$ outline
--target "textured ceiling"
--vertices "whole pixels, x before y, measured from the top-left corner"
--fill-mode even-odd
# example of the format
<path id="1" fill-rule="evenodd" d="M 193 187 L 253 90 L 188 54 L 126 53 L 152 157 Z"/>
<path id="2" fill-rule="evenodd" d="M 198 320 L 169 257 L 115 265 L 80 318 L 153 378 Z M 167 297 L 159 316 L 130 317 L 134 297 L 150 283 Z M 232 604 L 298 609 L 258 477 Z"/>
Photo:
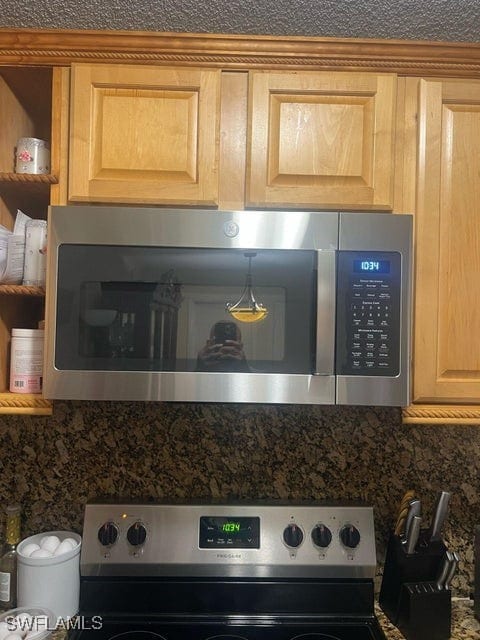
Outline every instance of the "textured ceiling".
<path id="1" fill-rule="evenodd" d="M 255 0 L 81 0 L 36 0 L 32 2 L 15 0 L 0 0 L 0 27 L 28 27 L 74 29 L 100 29 L 195 32 L 323 36 L 463 41 L 480 42 L 480 0 Z"/>

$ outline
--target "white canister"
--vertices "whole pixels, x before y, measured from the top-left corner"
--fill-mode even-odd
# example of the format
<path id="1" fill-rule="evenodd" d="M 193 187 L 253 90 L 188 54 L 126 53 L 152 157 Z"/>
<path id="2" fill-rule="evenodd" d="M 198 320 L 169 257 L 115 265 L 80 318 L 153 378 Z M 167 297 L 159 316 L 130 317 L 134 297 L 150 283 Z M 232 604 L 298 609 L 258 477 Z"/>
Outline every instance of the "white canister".
<path id="1" fill-rule="evenodd" d="M 23 285 L 45 287 L 46 277 L 46 261 L 47 239 L 47 222 L 44 220 L 32 219 L 27 222 L 25 228 L 25 251 L 23 281 Z"/>
<path id="2" fill-rule="evenodd" d="M 52 531 L 33 535 L 23 540 L 17 547 L 17 593 L 18 607 L 34 606 L 45 607 L 51 610 L 57 618 L 67 619 L 73 617 L 78 612 L 79 606 L 80 574 L 79 564 L 81 545 L 81 536 L 73 532 L 61 531 Z M 61 542 L 67 538 L 72 538 L 77 542 L 77 546 L 69 551 L 57 556 L 47 557 L 28 557 L 23 555 L 22 551 L 28 544 L 33 543 L 39 545 L 44 536 L 57 536 Z"/>
<path id="3" fill-rule="evenodd" d="M 10 376 L 10 391 L 16 393 L 42 393 L 44 330 L 32 329 L 24 329 L 12 328 L 11 353 Z"/>
<path id="4" fill-rule="evenodd" d="M 47 142 L 41 139 L 30 137 L 23 137 L 18 140 L 16 150 L 16 164 L 15 169 L 16 173 L 37 174 L 50 174 L 50 151 L 48 148 Z"/>

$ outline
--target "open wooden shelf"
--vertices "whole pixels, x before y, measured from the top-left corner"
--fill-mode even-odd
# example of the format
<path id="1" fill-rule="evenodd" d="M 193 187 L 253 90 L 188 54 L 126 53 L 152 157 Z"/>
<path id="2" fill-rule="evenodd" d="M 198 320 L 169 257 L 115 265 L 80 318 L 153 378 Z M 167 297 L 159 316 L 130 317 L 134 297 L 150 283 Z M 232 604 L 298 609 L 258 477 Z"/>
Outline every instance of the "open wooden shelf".
<path id="1" fill-rule="evenodd" d="M 3 126 L 0 138 L 0 225 L 12 231 L 19 210 L 33 219 L 48 220 L 48 206 L 67 204 L 68 148 L 70 71 L 69 67 L 59 67 L 53 61 L 42 67 L 32 64 L 18 66 L 18 59 L 10 65 L 3 60 L 0 66 L 0 100 Z M 45 288 L 6 284 L 0 284 L 0 414 L 43 416 L 52 414 L 53 402 L 44 398 L 41 394 L 22 394 L 9 392 L 9 379 L 11 336 L 12 328 L 36 328 L 45 317 Z M 33 137 L 48 141 L 51 149 L 51 174 L 27 174 L 14 172 L 16 144 L 21 137 Z"/>
<path id="2" fill-rule="evenodd" d="M 58 180 L 57 176 L 50 174 L 33 174 L 9 172 L 0 172 L 0 182 L 8 182 L 30 184 L 58 184 Z"/>
<path id="3" fill-rule="evenodd" d="M 0 393 L 0 414 L 23 415 L 51 415 L 53 411 L 53 407 L 52 402 L 43 398 L 40 394 L 22 394 L 6 391 Z"/>
<path id="4" fill-rule="evenodd" d="M 9 391 L 0 392 L 0 414 L 25 415 L 51 415 L 53 410 L 53 406 L 51 402 L 45 399 L 39 394 L 27 394 L 13 393 Z M 45 289 L 38 287 L 18 285 L 0 284 L 0 296 L 18 296 L 25 301 L 32 298 L 45 298 Z"/>
<path id="5" fill-rule="evenodd" d="M 2 391 L 0 394 L 0 414 L 23 415 L 51 415 L 53 411 L 53 406 L 51 402 L 43 398 L 41 394 L 27 394 L 13 393 L 9 391 Z M 35 298 L 35 305 L 43 304 L 41 300 L 45 295 L 45 289 L 38 287 L 20 285 L 0 284 L 0 296 L 18 296 L 23 302 L 23 308 L 26 305 L 31 306 L 34 302 L 31 298 Z"/>
<path id="6" fill-rule="evenodd" d="M 15 295 L 28 296 L 45 297 L 45 289 L 40 287 L 32 286 L 21 285 L 5 284 L 0 284 L 0 295 Z"/>

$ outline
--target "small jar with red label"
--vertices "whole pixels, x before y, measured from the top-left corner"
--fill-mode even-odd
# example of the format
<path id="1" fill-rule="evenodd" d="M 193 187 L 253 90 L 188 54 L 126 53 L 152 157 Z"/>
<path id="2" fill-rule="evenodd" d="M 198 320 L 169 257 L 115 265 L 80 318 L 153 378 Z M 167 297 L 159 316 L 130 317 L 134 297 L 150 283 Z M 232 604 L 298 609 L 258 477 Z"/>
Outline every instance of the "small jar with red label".
<path id="1" fill-rule="evenodd" d="M 34 329 L 26 329 L 12 328 L 11 352 L 10 375 L 10 391 L 16 393 L 41 393 L 42 389 L 43 371 L 43 358 L 44 330 Z"/>

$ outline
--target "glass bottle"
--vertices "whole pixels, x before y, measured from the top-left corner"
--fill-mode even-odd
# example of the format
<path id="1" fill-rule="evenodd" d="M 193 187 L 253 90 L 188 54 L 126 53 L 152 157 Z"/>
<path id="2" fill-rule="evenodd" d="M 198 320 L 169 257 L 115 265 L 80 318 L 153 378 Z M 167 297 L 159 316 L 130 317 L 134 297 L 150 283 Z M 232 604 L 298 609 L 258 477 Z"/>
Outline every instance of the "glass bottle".
<path id="1" fill-rule="evenodd" d="M 20 506 L 14 505 L 6 507 L 6 517 L 5 544 L 0 557 L 0 610 L 7 610 L 15 608 L 17 595 L 17 559 L 16 550 L 17 546 L 20 541 Z"/>

